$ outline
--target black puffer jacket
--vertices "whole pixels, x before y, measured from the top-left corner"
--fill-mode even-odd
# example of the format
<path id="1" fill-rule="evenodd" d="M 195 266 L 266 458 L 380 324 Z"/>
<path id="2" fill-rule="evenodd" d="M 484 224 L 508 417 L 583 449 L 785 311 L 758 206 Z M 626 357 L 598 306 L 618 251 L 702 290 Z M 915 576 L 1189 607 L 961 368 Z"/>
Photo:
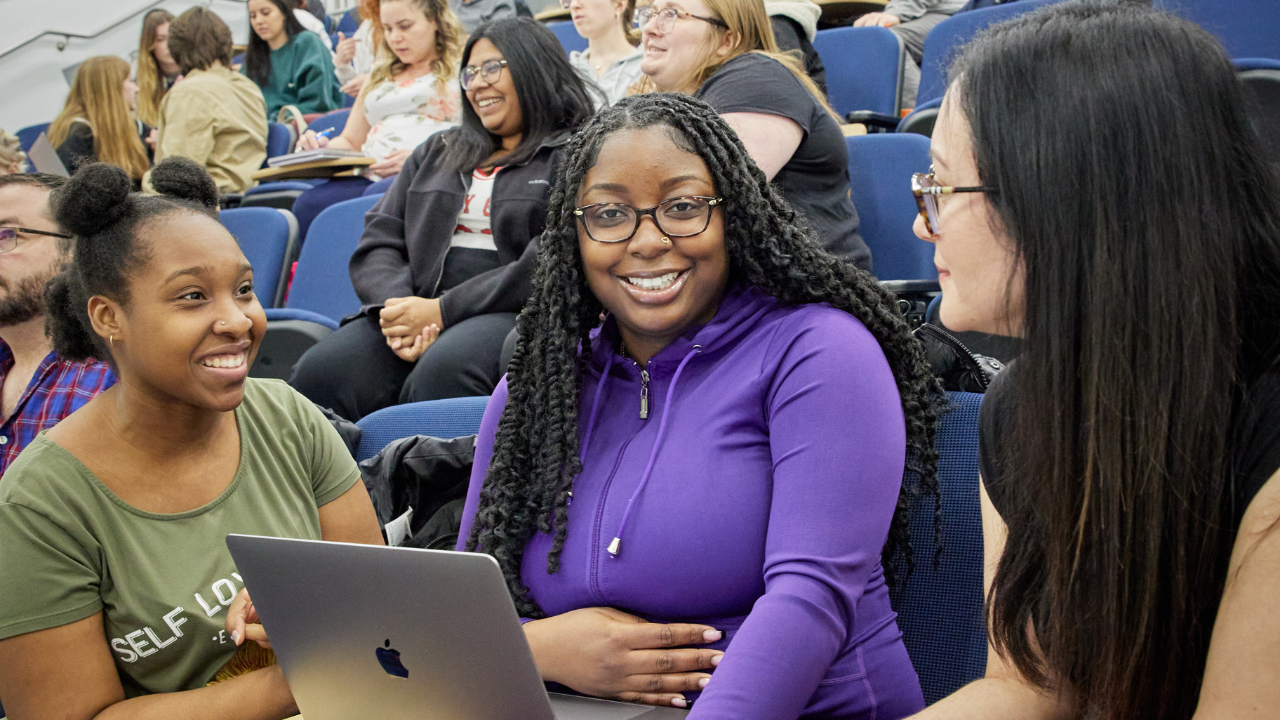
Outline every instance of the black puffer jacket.
<path id="1" fill-rule="evenodd" d="M 384 527 L 411 507 L 414 511 L 409 526 L 409 536 L 400 546 L 435 549 L 453 549 L 456 544 L 474 456 L 476 439 L 475 435 L 445 440 L 427 436 L 408 437 L 390 443 L 379 454 L 360 463 L 359 467 L 380 522 Z"/>

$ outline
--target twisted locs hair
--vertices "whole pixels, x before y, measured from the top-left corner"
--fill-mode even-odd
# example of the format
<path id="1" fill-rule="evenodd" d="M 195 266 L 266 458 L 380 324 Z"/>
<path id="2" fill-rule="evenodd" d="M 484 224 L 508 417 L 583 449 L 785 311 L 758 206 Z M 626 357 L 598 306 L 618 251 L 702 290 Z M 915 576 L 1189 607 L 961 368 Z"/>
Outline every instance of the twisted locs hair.
<path id="1" fill-rule="evenodd" d="M 519 319 L 519 339 L 508 373 L 509 397 L 495 439 L 494 452 L 466 548 L 490 553 L 499 563 L 522 617 L 545 617 L 519 576 L 526 543 L 538 531 L 555 534 L 546 569 L 557 573 L 567 531 L 567 500 L 574 479 L 581 471 L 578 416 L 582 380 L 591 345 L 590 333 L 604 308 L 587 287 L 574 214 L 579 188 L 605 140 L 619 130 L 663 126 L 675 144 L 705 161 L 723 202 L 725 245 L 729 257 L 730 281 L 754 285 L 787 304 L 827 303 L 858 318 L 878 340 L 894 372 L 906 421 L 908 449 L 907 468 L 882 560 L 888 573 L 895 553 L 905 553 L 908 568 L 911 562 L 907 520 L 912 499 L 922 492 L 938 498 L 934 436 L 938 407 L 934 401 L 938 386 L 892 295 L 852 264 L 825 251 L 798 222 L 794 212 L 768 182 L 733 131 L 712 108 L 698 100 L 680 94 L 652 94 L 625 98 L 592 118 L 566 147 L 549 203 L 547 227 L 543 233 L 532 295 Z"/>

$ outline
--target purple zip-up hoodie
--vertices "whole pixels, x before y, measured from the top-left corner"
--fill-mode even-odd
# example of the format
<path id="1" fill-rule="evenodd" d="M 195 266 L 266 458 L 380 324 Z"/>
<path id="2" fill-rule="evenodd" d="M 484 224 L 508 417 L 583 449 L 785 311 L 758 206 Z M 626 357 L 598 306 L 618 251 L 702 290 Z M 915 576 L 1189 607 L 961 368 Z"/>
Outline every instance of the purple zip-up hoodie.
<path id="1" fill-rule="evenodd" d="M 691 329 L 652 358 L 645 370 L 617 354 L 616 326 L 610 318 L 597 336 L 584 381 L 579 420 L 584 470 L 575 482 L 559 573 L 546 572 L 551 535 L 537 533 L 526 546 L 521 577 L 548 616 L 592 606 L 611 606 L 655 622 L 703 623 L 725 631 L 725 639 L 710 646 L 727 652 L 712 679 L 695 704 L 689 720 L 787 719 L 809 717 L 892 720 L 924 709 L 919 682 L 902 643 L 879 560 L 901 484 L 905 452 L 905 422 L 893 375 L 878 342 L 856 318 L 826 305 L 784 306 L 754 287 L 730 287 L 711 323 Z M 493 394 L 482 423 L 460 538 L 468 538 L 507 394 L 505 378 Z"/>

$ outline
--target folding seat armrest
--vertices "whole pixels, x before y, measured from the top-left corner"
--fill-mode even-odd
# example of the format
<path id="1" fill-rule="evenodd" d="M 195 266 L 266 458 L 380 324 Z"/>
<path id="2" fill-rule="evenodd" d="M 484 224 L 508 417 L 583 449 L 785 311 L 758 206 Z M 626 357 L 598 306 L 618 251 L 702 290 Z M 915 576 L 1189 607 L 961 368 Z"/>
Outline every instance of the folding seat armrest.
<path id="1" fill-rule="evenodd" d="M 869 132 L 893 132 L 901 121 L 894 116 L 870 111 L 851 111 L 845 117 L 846 122 L 852 124 L 859 123 L 867 126 Z"/>

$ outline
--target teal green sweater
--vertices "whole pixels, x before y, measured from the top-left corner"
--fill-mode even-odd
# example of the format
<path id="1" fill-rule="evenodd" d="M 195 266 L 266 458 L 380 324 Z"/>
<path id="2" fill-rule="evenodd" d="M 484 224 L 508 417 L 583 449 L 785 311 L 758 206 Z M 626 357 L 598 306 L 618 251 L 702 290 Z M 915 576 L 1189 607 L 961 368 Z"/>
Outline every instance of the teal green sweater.
<path id="1" fill-rule="evenodd" d="M 316 33 L 305 31 L 295 36 L 281 48 L 270 52 L 271 70 L 267 84 L 261 87 L 266 104 L 268 121 L 274 122 L 280 109 L 287 105 L 296 105 L 303 114 L 328 112 L 343 107 L 343 100 L 338 86 L 330 53 Z"/>

